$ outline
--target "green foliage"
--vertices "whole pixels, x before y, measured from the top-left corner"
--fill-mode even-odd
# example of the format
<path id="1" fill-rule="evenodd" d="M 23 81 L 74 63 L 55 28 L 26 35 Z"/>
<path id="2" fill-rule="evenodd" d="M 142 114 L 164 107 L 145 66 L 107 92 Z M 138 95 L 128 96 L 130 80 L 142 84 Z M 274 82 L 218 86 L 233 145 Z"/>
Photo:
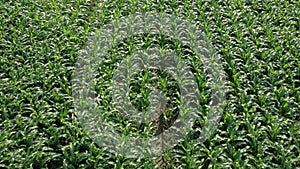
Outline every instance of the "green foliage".
<path id="1" fill-rule="evenodd" d="M 144 0 L 140 1 L 134 0 L 110 0 L 101 3 L 96 0 L 55 0 L 44 1 L 40 0 L 8 1 L 2 0 L 0 8 L 0 145 L 0 168 L 7 168 L 296 168 L 300 167 L 300 60 L 299 20 L 300 12 L 299 1 L 260 0 L 240 1 L 202 1 L 198 0 L 188 1 L 162 0 L 158 1 Z M 198 26 L 211 41 L 222 61 L 227 77 L 230 82 L 230 91 L 227 96 L 228 102 L 216 132 L 202 144 L 197 140 L 209 100 L 209 94 L 204 71 L 202 69 L 200 61 L 194 60 L 189 48 L 181 48 L 175 43 L 168 45 L 190 64 L 199 74 L 195 73 L 201 95 L 201 115 L 194 125 L 195 130 L 175 147 L 161 156 L 147 159 L 130 159 L 112 154 L 102 149 L 94 143 L 83 130 L 74 114 L 72 102 L 71 86 L 72 70 L 80 51 L 84 46 L 90 35 L 102 26 L 116 18 L 137 12 L 163 11 L 177 15 Z M 115 68 L 112 63 L 117 63 L 116 57 L 126 55 L 128 44 L 124 43 L 123 48 L 111 52 L 112 55 L 103 66 L 107 71 L 100 76 L 96 89 L 100 98 L 106 98 L 108 85 L 100 80 L 110 79 Z M 144 86 L 132 93 L 133 102 L 140 110 L 147 109 L 147 87 Z M 176 94 L 176 83 L 168 83 L 172 78 L 161 78 L 154 82 L 166 89 L 174 87 L 175 91 L 168 93 L 170 97 Z M 145 36 L 139 43 L 144 43 L 146 47 L 154 41 L 163 46 L 169 46 L 161 43 L 162 39 L 158 36 L 152 37 Z M 132 85 L 137 86 L 140 81 L 152 79 L 143 72 Z M 144 128 L 135 124 L 127 132 L 144 132 Z M 115 122 L 125 125 L 130 123 L 119 117 Z M 172 111 L 164 120 L 164 125 L 168 127 L 168 119 L 172 117 Z M 101 105 L 106 109 L 109 100 L 102 99 Z M 134 99 L 139 92 L 144 93 L 143 97 Z M 176 98 L 172 102 L 176 103 Z"/>

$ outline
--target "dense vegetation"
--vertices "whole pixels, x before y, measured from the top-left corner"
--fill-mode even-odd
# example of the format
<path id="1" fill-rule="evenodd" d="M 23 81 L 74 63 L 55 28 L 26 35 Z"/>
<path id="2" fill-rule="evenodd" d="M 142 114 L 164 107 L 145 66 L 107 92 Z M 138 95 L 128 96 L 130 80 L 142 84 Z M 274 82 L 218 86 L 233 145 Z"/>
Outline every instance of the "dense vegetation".
<path id="1" fill-rule="evenodd" d="M 300 26 L 300 2 L 295 0 L 287 1 L 276 0 L 222 1 L 189 1 L 161 0 L 157 1 L 145 0 L 109 0 L 101 3 L 96 0 L 37 0 L 9 1 L 1 0 L 0 11 L 0 146 L 0 168 L 166 168 L 300 168 L 300 162 Z M 90 35 L 115 18 L 138 12 L 164 12 L 178 15 L 199 27 L 211 41 L 217 53 L 221 56 L 224 69 L 229 82 L 228 103 L 216 131 L 202 144 L 197 139 L 197 133 L 193 133 L 180 142 L 177 146 L 159 157 L 140 159 L 131 159 L 110 153 L 94 143 L 84 131 L 75 115 L 72 98 L 72 73 L 80 51 L 86 43 Z M 198 82 L 204 84 L 205 77 L 199 77 Z M 208 103 L 208 98 L 203 97 L 202 103 Z M 171 77 L 162 74 L 168 80 L 173 81 Z M 136 105 L 142 110 L 144 105 Z M 203 90 L 204 96 L 209 95 Z M 203 114 L 208 110 L 203 109 Z M 133 92 L 132 98 L 136 97 Z"/>

